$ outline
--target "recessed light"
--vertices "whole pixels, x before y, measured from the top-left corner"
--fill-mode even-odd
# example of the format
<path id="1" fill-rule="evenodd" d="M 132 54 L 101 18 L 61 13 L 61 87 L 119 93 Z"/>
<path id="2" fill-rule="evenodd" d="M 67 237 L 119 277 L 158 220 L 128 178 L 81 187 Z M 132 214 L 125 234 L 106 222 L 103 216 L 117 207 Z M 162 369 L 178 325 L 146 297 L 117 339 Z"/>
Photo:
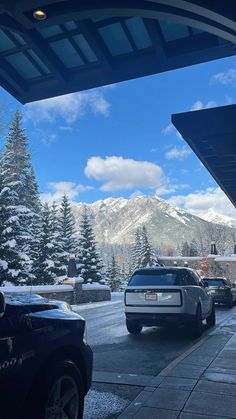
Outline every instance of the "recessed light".
<path id="1" fill-rule="evenodd" d="M 34 18 L 38 20 L 45 20 L 47 17 L 46 13 L 42 10 L 35 10 L 33 13 Z"/>

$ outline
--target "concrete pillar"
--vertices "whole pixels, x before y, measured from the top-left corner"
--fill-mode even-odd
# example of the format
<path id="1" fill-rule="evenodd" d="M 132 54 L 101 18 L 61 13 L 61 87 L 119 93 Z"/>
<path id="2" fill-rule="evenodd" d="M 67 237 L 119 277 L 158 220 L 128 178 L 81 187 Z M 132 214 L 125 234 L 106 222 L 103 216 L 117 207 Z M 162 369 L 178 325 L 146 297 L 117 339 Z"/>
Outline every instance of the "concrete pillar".
<path id="1" fill-rule="evenodd" d="M 210 254 L 213 255 L 217 255 L 217 251 L 215 242 L 213 241 L 212 240 L 211 245 Z"/>
<path id="2" fill-rule="evenodd" d="M 76 271 L 76 267 L 75 254 L 70 254 L 69 259 L 68 266 L 68 270 L 67 274 L 68 278 L 72 278 L 76 277 L 77 272 Z"/>

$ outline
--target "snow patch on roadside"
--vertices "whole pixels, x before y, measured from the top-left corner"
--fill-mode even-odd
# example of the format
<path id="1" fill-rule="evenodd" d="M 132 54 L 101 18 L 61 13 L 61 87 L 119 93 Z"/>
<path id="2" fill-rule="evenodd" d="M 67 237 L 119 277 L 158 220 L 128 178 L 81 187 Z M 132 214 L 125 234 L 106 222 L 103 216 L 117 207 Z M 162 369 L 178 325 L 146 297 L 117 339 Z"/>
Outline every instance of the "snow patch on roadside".
<path id="1" fill-rule="evenodd" d="M 72 310 L 79 313 L 80 311 L 84 309 L 97 308 L 105 306 L 112 305 L 120 303 L 120 301 L 106 301 L 102 302 L 98 302 L 94 303 L 92 302 L 87 304 L 75 305 L 71 305 Z"/>
<path id="2" fill-rule="evenodd" d="M 121 413 L 125 408 L 127 406 L 128 400 L 122 398 L 112 393 L 104 392 L 98 392 L 94 390 L 90 390 L 88 394 L 85 399 L 84 419 L 105 419 L 108 415 Z"/>
<path id="3" fill-rule="evenodd" d="M 87 283 L 82 285 L 82 289 L 85 290 L 94 290 L 105 289 L 109 290 L 110 288 L 111 287 L 95 282 L 91 283 Z"/>

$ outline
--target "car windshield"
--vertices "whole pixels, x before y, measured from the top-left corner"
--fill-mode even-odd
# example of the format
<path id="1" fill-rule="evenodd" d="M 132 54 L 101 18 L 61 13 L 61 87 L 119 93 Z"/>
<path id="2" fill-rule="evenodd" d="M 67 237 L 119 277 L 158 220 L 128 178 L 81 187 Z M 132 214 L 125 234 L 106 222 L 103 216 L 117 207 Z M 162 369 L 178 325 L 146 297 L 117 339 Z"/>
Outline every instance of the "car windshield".
<path id="1" fill-rule="evenodd" d="M 221 278 L 205 278 L 204 281 L 206 284 L 207 282 L 209 286 L 222 286 L 226 285 L 225 280 Z"/>
<path id="2" fill-rule="evenodd" d="M 181 278 L 183 274 L 182 271 L 177 272 L 165 270 L 162 270 L 158 271 L 152 271 L 148 272 L 146 271 L 134 273 L 134 274 L 131 278 L 129 284 L 129 286 L 146 286 L 144 285 L 153 286 L 163 286 L 161 285 L 171 286 L 180 285 L 181 283 Z"/>

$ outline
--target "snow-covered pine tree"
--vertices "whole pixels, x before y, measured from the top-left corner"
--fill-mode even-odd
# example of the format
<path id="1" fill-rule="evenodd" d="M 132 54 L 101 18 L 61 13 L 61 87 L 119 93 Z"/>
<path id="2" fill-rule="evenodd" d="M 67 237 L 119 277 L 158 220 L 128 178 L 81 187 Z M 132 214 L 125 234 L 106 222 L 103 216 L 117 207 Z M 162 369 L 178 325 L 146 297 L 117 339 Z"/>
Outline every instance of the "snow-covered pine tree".
<path id="1" fill-rule="evenodd" d="M 6 279 L 8 267 L 8 263 L 6 259 L 7 255 L 5 249 L 3 245 L 6 239 L 5 236 L 4 232 L 5 228 L 5 223 L 7 218 L 6 215 L 6 208 L 8 192 L 8 188 L 4 188 L 3 186 L 3 182 L 4 176 L 3 178 L 2 157 L 2 153 L 0 156 L 0 221 L 1 219 L 0 228 L 0 287 Z"/>
<path id="2" fill-rule="evenodd" d="M 123 262 L 120 270 L 121 284 L 120 289 L 123 290 L 125 289 L 127 285 L 130 278 L 130 274 L 129 270 L 125 264 L 125 262 Z"/>
<path id="3" fill-rule="evenodd" d="M 144 267 L 152 266 L 157 264 L 157 257 L 156 259 L 155 253 L 150 242 L 147 231 L 145 226 L 143 226 L 141 234 L 141 245 L 142 243 L 141 252 L 141 266 Z"/>
<path id="4" fill-rule="evenodd" d="M 61 240 L 62 252 L 61 259 L 60 259 L 63 266 L 68 266 L 69 256 L 70 253 L 75 253 L 77 243 L 75 237 L 75 221 L 67 195 L 65 194 L 63 197 L 62 202 L 59 209 L 59 229 Z"/>
<path id="5" fill-rule="evenodd" d="M 108 284 L 110 287 L 112 292 L 117 291 L 119 291 L 121 287 L 122 281 L 120 270 L 115 258 L 114 253 L 111 258 L 110 266 L 109 267 L 107 273 L 108 280 Z"/>
<path id="6" fill-rule="evenodd" d="M 78 241 L 77 263 L 78 273 L 84 280 L 84 283 L 88 283 L 97 282 L 104 283 L 104 275 L 102 271 L 102 264 L 97 252 L 97 246 L 95 240 L 91 223 L 86 207 L 85 206 L 82 216 L 80 224 L 80 235 Z"/>
<path id="7" fill-rule="evenodd" d="M 197 241 L 194 239 L 192 239 L 189 245 L 189 256 L 195 257 L 193 256 L 199 256 L 198 247 Z"/>
<path id="8" fill-rule="evenodd" d="M 29 252 L 30 259 L 32 260 L 32 271 L 35 270 L 33 266 L 38 257 L 39 239 L 41 231 L 42 225 L 41 213 L 42 211 L 42 205 L 40 200 L 40 196 L 38 186 L 33 167 L 32 166 L 26 176 L 25 184 L 26 184 L 24 201 L 25 199 L 25 206 L 30 209 L 31 213 L 28 221 L 28 225 L 32 232 L 33 238 L 30 245 Z M 32 277 L 30 280 L 34 279 Z"/>
<path id="9" fill-rule="evenodd" d="M 141 267 L 141 258 L 142 246 L 140 230 L 138 229 L 137 229 L 134 234 L 134 241 L 131 247 L 131 255 L 130 262 L 131 260 L 130 272 L 130 276 L 134 270 L 140 267 Z"/>
<path id="10" fill-rule="evenodd" d="M 10 125 L 1 161 L 2 179 L 2 204 L 4 208 L 4 216 L 1 221 L 2 225 L 1 252 L 1 260 L 6 260 L 8 264 L 8 268 L 4 271 L 4 281 L 9 281 L 15 284 L 22 283 L 30 274 L 32 262 L 30 258 L 30 248 L 35 239 L 31 226 L 31 220 L 34 215 L 32 210 L 28 207 L 26 202 L 27 178 L 32 169 L 31 162 L 31 157 L 28 148 L 28 141 L 24 130 L 21 126 L 21 116 L 19 111 L 17 111 Z"/>
<path id="11" fill-rule="evenodd" d="M 54 203 L 51 208 L 51 242 L 53 246 L 53 251 L 51 257 L 51 258 L 54 263 L 54 268 L 52 268 L 52 272 L 56 279 L 57 278 L 61 276 L 66 276 L 68 267 L 68 261 L 67 254 L 63 249 L 64 243 L 62 239 L 59 224 L 58 208 L 54 201 Z M 66 259 L 66 264 L 65 262 Z"/>
<path id="12" fill-rule="evenodd" d="M 33 273 L 35 277 L 34 284 L 53 284 L 55 277 L 54 271 L 55 265 L 53 259 L 54 250 L 54 246 L 52 242 L 52 219 L 51 210 L 48 203 L 44 203 L 42 210 L 42 222 L 41 231 L 39 239 L 38 252 L 38 256 L 36 260 L 35 260 Z"/>
<path id="13" fill-rule="evenodd" d="M 181 252 L 182 256 L 186 256 L 186 257 L 190 256 L 190 246 L 188 242 L 186 241 L 182 243 L 182 247 Z"/>

